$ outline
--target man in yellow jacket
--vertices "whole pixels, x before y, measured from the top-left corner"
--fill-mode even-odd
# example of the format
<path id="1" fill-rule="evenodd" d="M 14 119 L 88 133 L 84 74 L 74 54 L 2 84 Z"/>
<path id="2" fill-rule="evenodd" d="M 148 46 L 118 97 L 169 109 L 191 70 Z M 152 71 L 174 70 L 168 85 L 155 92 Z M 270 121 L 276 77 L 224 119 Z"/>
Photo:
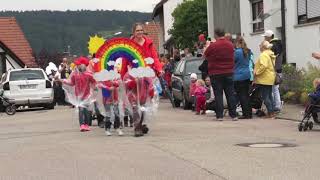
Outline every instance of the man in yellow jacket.
<path id="1" fill-rule="evenodd" d="M 271 48 L 272 48 L 272 44 L 271 44 L 267 41 L 263 41 L 260 45 L 260 49 L 261 53 L 255 65 L 254 74 L 255 78 L 254 79 L 254 83 L 258 85 L 261 91 L 263 100 L 265 105 L 266 105 L 268 112 L 268 118 L 273 118 L 274 116 L 274 106 L 272 92 L 272 86 L 274 85 L 276 74 L 274 66 L 276 57 L 272 51 Z"/>

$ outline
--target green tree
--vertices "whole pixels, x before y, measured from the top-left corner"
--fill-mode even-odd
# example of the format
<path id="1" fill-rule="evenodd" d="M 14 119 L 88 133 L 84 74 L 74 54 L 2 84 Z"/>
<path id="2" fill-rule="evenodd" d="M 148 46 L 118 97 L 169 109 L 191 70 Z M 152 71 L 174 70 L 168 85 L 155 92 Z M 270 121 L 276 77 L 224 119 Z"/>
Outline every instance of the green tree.
<path id="1" fill-rule="evenodd" d="M 196 42 L 199 34 L 207 31 L 207 5 L 206 0 L 184 0 L 184 2 L 177 6 L 172 15 L 174 19 L 173 28 L 168 32 L 173 36 L 175 43 L 178 48 L 187 48 L 185 47 L 193 48 L 194 43 Z"/>

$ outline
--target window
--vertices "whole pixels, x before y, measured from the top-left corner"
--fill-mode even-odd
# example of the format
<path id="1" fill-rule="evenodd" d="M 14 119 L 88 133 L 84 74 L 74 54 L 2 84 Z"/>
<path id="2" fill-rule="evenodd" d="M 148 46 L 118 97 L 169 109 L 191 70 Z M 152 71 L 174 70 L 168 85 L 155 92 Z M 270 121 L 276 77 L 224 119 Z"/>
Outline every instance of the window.
<path id="1" fill-rule="evenodd" d="M 252 13 L 253 21 L 255 21 L 259 20 L 262 15 L 263 15 L 264 11 L 263 4 L 263 0 L 252 0 Z M 264 31 L 264 22 L 262 19 L 262 22 L 257 22 L 253 23 L 253 32 L 259 32 Z"/>
<path id="2" fill-rule="evenodd" d="M 201 65 L 203 61 L 200 58 L 199 60 L 195 60 L 187 61 L 186 66 L 186 73 L 190 74 L 192 73 L 201 74 L 201 70 L 200 72 L 199 67 Z"/>
<path id="3" fill-rule="evenodd" d="M 320 21 L 320 10 L 319 12 L 320 6 L 320 1 L 318 0 L 297 0 L 297 10 L 298 20 L 298 24 L 302 24 L 311 22 Z"/>
<path id="4" fill-rule="evenodd" d="M 38 80 L 45 79 L 43 72 L 40 70 L 23 70 L 19 71 L 14 71 L 10 73 L 10 81 L 14 81 L 27 80 Z"/>

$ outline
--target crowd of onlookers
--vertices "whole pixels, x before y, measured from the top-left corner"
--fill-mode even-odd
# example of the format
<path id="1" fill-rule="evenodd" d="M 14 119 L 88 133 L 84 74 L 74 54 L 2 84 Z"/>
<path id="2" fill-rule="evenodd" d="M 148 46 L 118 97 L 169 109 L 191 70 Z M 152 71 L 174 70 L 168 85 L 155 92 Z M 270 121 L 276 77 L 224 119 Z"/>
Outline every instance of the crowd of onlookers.
<path id="1" fill-rule="evenodd" d="M 202 77 L 197 77 L 197 74 L 191 74 L 190 79 L 190 91 L 189 96 L 193 103 L 193 109 L 198 114 L 205 114 L 206 110 L 214 110 L 218 120 L 222 120 L 224 116 L 224 110 L 225 108 L 224 101 L 227 101 L 227 107 L 229 114 L 233 120 L 242 119 L 251 119 L 254 110 L 250 101 L 250 95 L 253 88 L 258 90 L 261 101 L 265 104 L 267 111 L 266 117 L 271 118 L 275 117 L 276 113 L 281 111 L 282 105 L 279 90 L 279 84 L 281 83 L 282 63 L 282 45 L 280 40 L 274 37 L 274 33 L 270 30 L 265 31 L 264 38 L 259 46 L 261 53 L 255 56 L 247 45 L 244 38 L 240 34 L 233 39 L 230 33 L 225 33 L 223 29 L 217 28 L 215 31 L 215 36 L 214 41 L 199 36 L 199 41 L 195 47 L 195 53 L 191 54 L 188 48 L 184 49 L 182 54 L 177 49 L 171 58 L 167 55 L 161 56 L 165 74 L 164 77 L 169 86 L 171 82 L 171 76 L 176 63 L 182 58 L 192 56 L 203 57 L 204 60 L 199 69 L 202 73 Z M 242 108 L 242 116 L 238 117 L 236 110 L 238 106 Z"/>

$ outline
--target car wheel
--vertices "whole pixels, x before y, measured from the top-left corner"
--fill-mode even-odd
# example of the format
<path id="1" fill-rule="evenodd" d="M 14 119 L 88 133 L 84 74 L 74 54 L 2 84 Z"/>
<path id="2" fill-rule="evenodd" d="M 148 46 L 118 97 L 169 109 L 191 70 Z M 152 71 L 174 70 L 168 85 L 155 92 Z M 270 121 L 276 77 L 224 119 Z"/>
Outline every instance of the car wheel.
<path id="1" fill-rule="evenodd" d="M 5 112 L 9 115 L 14 115 L 16 112 L 16 106 L 14 105 L 10 105 L 5 108 Z"/>
<path id="2" fill-rule="evenodd" d="M 49 110 L 54 109 L 55 105 L 54 103 L 49 103 L 51 104 L 48 104 L 44 107 L 47 109 L 51 109 Z"/>

